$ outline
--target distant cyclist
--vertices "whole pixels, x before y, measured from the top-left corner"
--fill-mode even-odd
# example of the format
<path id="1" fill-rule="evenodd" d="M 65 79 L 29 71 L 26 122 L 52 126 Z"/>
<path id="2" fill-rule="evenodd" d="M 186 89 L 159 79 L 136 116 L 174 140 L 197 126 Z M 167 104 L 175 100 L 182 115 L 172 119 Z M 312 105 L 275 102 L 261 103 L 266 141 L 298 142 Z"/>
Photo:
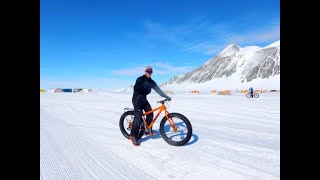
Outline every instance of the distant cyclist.
<path id="1" fill-rule="evenodd" d="M 145 74 L 137 78 L 136 82 L 134 86 L 134 90 L 133 94 L 132 101 L 134 108 L 134 112 L 135 118 L 134 116 L 133 124 L 129 138 L 132 142 L 134 145 L 138 146 L 140 145 L 137 141 L 140 125 L 142 121 L 143 110 L 146 112 L 152 110 L 151 106 L 146 97 L 151 91 L 151 89 L 153 89 L 161 96 L 165 98 L 170 101 L 172 99 L 166 95 L 151 78 L 153 71 L 151 66 L 147 66 L 145 69 Z M 146 120 L 148 125 L 152 122 L 153 118 L 153 113 L 146 115 Z M 155 134 L 151 131 L 153 136 Z"/>
<path id="2" fill-rule="evenodd" d="M 254 92 L 252 87 L 250 87 L 249 90 L 251 97 L 252 99 L 253 97 L 253 92 Z"/>

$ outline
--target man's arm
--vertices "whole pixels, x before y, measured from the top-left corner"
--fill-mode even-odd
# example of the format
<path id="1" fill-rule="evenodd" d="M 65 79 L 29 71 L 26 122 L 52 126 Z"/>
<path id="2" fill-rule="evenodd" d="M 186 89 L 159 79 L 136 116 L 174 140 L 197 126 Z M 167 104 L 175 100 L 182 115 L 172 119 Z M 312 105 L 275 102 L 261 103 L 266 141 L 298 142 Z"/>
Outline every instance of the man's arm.
<path id="1" fill-rule="evenodd" d="M 153 87 L 152 87 L 160 96 L 170 100 L 172 99 L 166 95 L 158 86 L 153 80 Z"/>

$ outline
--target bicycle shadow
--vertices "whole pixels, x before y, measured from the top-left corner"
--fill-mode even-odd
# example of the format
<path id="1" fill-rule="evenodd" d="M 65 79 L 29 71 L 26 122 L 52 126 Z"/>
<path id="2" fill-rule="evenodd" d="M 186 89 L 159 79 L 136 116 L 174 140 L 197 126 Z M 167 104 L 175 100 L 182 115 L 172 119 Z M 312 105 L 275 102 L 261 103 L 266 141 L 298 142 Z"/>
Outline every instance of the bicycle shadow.
<path id="1" fill-rule="evenodd" d="M 199 138 L 198 135 L 197 135 L 193 133 L 191 139 L 190 138 L 191 142 L 190 140 L 187 144 L 184 145 L 186 146 L 191 145 L 198 141 Z"/>
<path id="2" fill-rule="evenodd" d="M 160 134 L 160 132 L 161 131 L 157 130 L 155 135 L 153 136 L 145 136 L 145 135 L 140 139 L 139 140 L 140 144 L 141 143 L 150 139 L 157 139 L 162 138 Z"/>
<path id="3" fill-rule="evenodd" d="M 198 135 L 193 132 L 191 137 L 188 143 L 183 146 L 186 146 L 191 145 L 198 141 L 199 138 Z M 186 128 L 185 124 L 182 122 L 177 123 L 175 124 L 178 125 L 178 126 Z M 165 128 L 165 130 L 169 130 L 170 129 L 170 125 L 167 125 Z M 179 134 L 183 136 L 184 135 L 186 135 L 186 133 L 181 133 L 183 134 Z"/>
<path id="4" fill-rule="evenodd" d="M 162 138 L 161 133 L 160 135 L 160 130 L 157 130 L 155 135 L 153 136 L 145 136 L 145 135 L 138 141 L 141 143 L 146 141 L 150 139 L 157 139 Z M 197 142 L 199 138 L 198 135 L 193 133 L 191 137 L 191 138 L 188 143 L 183 146 L 186 146 L 191 145 Z M 170 125 L 165 125 L 164 129 L 166 133 L 167 132 L 170 131 Z M 181 126 L 184 127 L 186 127 L 181 123 L 176 123 L 176 124 Z M 178 136 L 181 136 L 186 135 L 186 133 L 183 133 Z"/>

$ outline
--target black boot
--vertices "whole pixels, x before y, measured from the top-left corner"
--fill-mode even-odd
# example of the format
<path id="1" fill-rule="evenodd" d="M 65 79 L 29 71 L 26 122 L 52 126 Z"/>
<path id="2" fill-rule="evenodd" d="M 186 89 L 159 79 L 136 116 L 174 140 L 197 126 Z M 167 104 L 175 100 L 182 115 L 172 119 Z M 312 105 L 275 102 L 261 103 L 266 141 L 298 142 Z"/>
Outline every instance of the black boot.
<path id="1" fill-rule="evenodd" d="M 141 144 L 139 143 L 138 143 L 136 138 L 132 136 L 129 136 L 129 138 L 133 144 L 133 145 L 138 146 Z"/>

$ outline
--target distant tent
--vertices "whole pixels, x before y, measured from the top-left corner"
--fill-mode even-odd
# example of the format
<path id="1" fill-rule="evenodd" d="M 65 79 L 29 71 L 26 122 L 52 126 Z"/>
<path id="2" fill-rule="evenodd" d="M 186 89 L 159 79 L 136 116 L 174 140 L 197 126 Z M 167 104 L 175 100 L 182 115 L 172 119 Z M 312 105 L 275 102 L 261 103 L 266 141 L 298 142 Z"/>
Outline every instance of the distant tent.
<path id="1" fill-rule="evenodd" d="M 85 89 L 87 88 L 81 90 L 83 91 L 80 92 L 88 93 L 93 91 L 90 89 Z"/>
<path id="2" fill-rule="evenodd" d="M 40 93 L 44 93 L 46 91 L 44 89 L 40 89 Z"/>
<path id="3" fill-rule="evenodd" d="M 82 88 L 75 88 L 74 87 L 73 92 L 78 93 L 76 92 L 81 92 L 82 90 Z"/>
<path id="4" fill-rule="evenodd" d="M 217 94 L 217 91 L 215 90 L 211 90 L 210 93 L 215 94 Z"/>
<path id="5" fill-rule="evenodd" d="M 62 89 L 58 88 L 56 88 L 52 91 L 55 93 L 58 93 L 63 92 Z"/>
<path id="6" fill-rule="evenodd" d="M 270 92 L 277 92 L 277 90 L 270 90 Z"/>
<path id="7" fill-rule="evenodd" d="M 62 92 L 72 92 L 72 89 L 70 88 L 66 88 L 62 89 Z"/>
<path id="8" fill-rule="evenodd" d="M 241 90 L 240 93 L 249 93 L 249 90 Z"/>
<path id="9" fill-rule="evenodd" d="M 173 94 L 173 92 L 168 90 L 164 92 L 167 94 Z"/>
<path id="10" fill-rule="evenodd" d="M 192 93 L 195 94 L 200 94 L 200 91 L 198 90 L 192 90 Z"/>
<path id="11" fill-rule="evenodd" d="M 230 90 L 224 90 L 222 91 L 221 91 L 217 94 L 220 95 L 231 95 L 231 94 Z"/>

